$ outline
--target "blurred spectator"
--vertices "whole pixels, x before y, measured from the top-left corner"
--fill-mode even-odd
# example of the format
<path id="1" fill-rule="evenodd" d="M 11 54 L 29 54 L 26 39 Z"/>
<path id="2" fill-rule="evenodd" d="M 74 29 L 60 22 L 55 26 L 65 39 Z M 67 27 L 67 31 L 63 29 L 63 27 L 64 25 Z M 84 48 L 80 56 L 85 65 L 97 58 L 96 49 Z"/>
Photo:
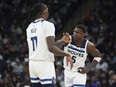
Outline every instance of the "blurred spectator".
<path id="1" fill-rule="evenodd" d="M 101 60 L 100 63 L 97 64 L 95 68 L 96 69 L 100 70 L 100 69 L 104 71 L 105 72 L 107 72 L 109 68 L 108 63 L 103 60 Z"/>
<path id="2" fill-rule="evenodd" d="M 17 60 L 16 58 L 16 61 L 11 63 L 11 65 L 13 68 L 12 72 L 17 74 L 21 74 L 23 71 L 23 66 L 18 58 Z"/>
<path id="3" fill-rule="evenodd" d="M 102 87 L 100 82 L 96 76 L 94 74 L 91 78 L 91 83 L 90 87 Z"/>

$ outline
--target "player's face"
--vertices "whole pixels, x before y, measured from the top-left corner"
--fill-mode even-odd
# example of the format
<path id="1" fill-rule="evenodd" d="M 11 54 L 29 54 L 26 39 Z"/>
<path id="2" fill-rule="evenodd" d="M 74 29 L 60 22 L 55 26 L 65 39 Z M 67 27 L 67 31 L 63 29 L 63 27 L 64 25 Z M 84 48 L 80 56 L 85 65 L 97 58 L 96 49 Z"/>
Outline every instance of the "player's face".
<path id="1" fill-rule="evenodd" d="M 74 36 L 75 36 L 75 40 L 82 40 L 84 38 L 85 34 L 81 29 L 77 28 L 75 28 L 73 32 Z"/>

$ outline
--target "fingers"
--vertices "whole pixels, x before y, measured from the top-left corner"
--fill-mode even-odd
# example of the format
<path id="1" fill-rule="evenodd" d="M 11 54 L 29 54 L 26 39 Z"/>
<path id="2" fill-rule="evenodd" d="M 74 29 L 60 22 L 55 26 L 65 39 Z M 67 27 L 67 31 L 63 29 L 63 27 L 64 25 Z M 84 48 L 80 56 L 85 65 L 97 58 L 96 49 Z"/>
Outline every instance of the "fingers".
<path id="1" fill-rule="evenodd" d="M 79 67 L 77 71 L 80 72 L 82 72 L 83 67 Z"/>
<path id="2" fill-rule="evenodd" d="M 88 69 L 85 67 L 79 67 L 77 71 L 82 74 L 88 73 Z"/>
<path id="3" fill-rule="evenodd" d="M 72 65 L 70 67 L 70 71 L 72 69 L 73 65 L 72 61 L 70 65 Z"/>
<path id="4" fill-rule="evenodd" d="M 63 33 L 62 41 L 66 42 L 64 43 L 69 43 L 70 41 L 70 37 L 69 33 L 65 32 L 67 33 Z"/>
<path id="5" fill-rule="evenodd" d="M 63 33 L 63 37 L 65 35 L 64 31 Z"/>
<path id="6" fill-rule="evenodd" d="M 80 73 L 83 73 L 83 67 L 79 67 L 77 71 Z"/>
<path id="7" fill-rule="evenodd" d="M 66 63 L 68 67 L 68 60 L 66 60 Z"/>
<path id="8" fill-rule="evenodd" d="M 66 36 L 69 36 L 69 33 L 66 32 Z"/>
<path id="9" fill-rule="evenodd" d="M 69 62 L 70 64 L 70 68 L 71 70 L 73 66 L 73 62 L 71 56 L 67 56 L 66 63 L 67 61 L 67 67 Z"/>
<path id="10" fill-rule="evenodd" d="M 65 32 L 67 33 L 63 33 L 63 36 L 65 36 L 69 37 L 69 33 Z"/>
<path id="11" fill-rule="evenodd" d="M 73 65 L 72 57 L 71 56 L 67 57 L 70 59 L 68 59 L 70 63 L 70 69 L 72 69 Z"/>
<path id="12" fill-rule="evenodd" d="M 69 62 L 70 64 L 70 71 L 72 69 L 73 65 L 72 61 L 67 61 L 67 67 Z"/>
<path id="13" fill-rule="evenodd" d="M 83 67 L 79 67 L 78 69 L 83 69 Z"/>

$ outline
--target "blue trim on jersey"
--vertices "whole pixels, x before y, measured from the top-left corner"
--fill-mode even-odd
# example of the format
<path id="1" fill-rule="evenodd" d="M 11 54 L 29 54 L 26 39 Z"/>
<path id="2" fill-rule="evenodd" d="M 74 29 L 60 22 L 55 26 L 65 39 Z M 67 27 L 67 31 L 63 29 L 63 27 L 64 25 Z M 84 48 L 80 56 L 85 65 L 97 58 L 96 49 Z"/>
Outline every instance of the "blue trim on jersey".
<path id="1" fill-rule="evenodd" d="M 32 80 L 41 80 L 38 78 L 29 78 Z"/>
<path id="2" fill-rule="evenodd" d="M 34 78 L 29 78 L 32 80 L 39 80 L 43 82 L 48 81 L 53 81 L 53 78 L 48 79 L 44 79 Z"/>
<path id="3" fill-rule="evenodd" d="M 40 21 L 41 21 L 41 24 L 44 20 L 43 19 L 41 20 L 37 19 L 35 20 L 31 23 L 36 23 Z"/>
<path id="4" fill-rule="evenodd" d="M 86 85 L 78 84 L 73 84 L 73 86 L 67 86 L 70 87 L 78 86 L 81 87 L 86 87 Z"/>
<path id="5" fill-rule="evenodd" d="M 85 85 L 81 84 L 73 84 L 73 86 L 85 87 L 87 87 Z"/>
<path id="6" fill-rule="evenodd" d="M 68 48 L 75 50 L 79 52 L 85 53 L 85 51 L 77 49 L 71 46 L 68 46 Z"/>
<path id="7" fill-rule="evenodd" d="M 39 80 L 43 82 L 48 81 L 52 81 L 54 79 L 41 79 Z"/>
<path id="8" fill-rule="evenodd" d="M 74 35 L 71 35 L 72 40 L 71 43 L 73 45 L 74 45 L 78 47 L 85 48 L 86 41 L 88 40 L 84 39 L 81 45 L 82 46 L 77 46 L 77 44 L 76 44 Z"/>

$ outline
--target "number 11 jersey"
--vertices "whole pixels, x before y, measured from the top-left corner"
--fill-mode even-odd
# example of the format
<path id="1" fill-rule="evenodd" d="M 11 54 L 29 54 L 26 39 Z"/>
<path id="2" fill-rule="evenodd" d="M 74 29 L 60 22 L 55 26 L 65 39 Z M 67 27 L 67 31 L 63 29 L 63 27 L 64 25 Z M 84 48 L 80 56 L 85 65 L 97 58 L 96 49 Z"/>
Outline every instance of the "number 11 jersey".
<path id="1" fill-rule="evenodd" d="M 27 29 L 26 28 L 27 39 L 29 51 L 29 58 L 30 60 L 39 61 L 54 61 L 54 54 L 49 51 L 48 48 L 46 40 L 46 37 L 50 36 L 54 36 L 55 38 L 55 29 L 54 24 L 41 18 L 39 19 L 34 20 L 36 21 L 31 22 Z"/>

